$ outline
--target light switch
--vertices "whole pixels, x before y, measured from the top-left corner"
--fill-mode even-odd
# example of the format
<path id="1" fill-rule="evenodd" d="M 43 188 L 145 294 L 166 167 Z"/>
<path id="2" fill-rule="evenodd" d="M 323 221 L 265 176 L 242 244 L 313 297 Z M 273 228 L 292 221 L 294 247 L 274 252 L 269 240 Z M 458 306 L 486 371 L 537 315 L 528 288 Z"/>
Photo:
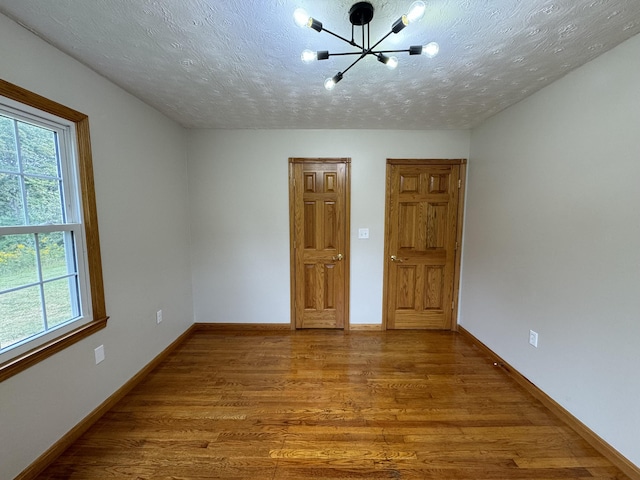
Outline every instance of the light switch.
<path id="1" fill-rule="evenodd" d="M 105 360 L 105 352 L 104 347 L 105 346 L 101 345 L 99 347 L 95 348 L 95 363 L 98 364 Z"/>
<path id="2" fill-rule="evenodd" d="M 361 239 L 368 239 L 369 237 L 369 229 L 367 228 L 360 228 L 358 231 L 358 238 Z"/>

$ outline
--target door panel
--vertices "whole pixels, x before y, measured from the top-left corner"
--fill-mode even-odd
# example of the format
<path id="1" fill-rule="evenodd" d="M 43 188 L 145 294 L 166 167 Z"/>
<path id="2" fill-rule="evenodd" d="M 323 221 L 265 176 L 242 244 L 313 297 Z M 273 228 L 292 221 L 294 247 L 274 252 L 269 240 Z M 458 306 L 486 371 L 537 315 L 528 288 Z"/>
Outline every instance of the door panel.
<path id="1" fill-rule="evenodd" d="M 460 182 L 461 161 L 442 161 L 441 165 L 433 161 L 390 161 L 387 166 L 387 219 L 385 237 L 385 322 L 388 329 L 424 328 L 433 329 L 450 329 L 455 326 L 452 322 L 452 311 L 455 304 L 454 296 L 457 264 L 458 214 L 461 180 Z"/>
<path id="2" fill-rule="evenodd" d="M 348 272 L 348 225 L 349 159 L 290 159 L 290 193 L 292 264 L 292 315 L 295 328 L 348 328 L 347 312 Z"/>

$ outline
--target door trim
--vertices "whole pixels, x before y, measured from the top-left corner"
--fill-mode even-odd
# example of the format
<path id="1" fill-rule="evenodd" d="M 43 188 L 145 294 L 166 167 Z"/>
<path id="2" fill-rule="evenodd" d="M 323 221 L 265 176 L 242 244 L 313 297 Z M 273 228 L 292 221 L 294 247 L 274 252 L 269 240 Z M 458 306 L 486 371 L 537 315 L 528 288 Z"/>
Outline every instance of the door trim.
<path id="1" fill-rule="evenodd" d="M 425 166 L 442 165 L 446 166 L 455 165 L 460 166 L 460 186 L 458 190 L 458 203 L 456 235 L 457 248 L 455 254 L 454 267 L 453 290 L 452 294 L 453 306 L 451 321 L 451 331 L 458 331 L 458 311 L 463 230 L 464 220 L 463 216 L 465 208 L 466 170 L 467 159 L 394 159 L 388 158 L 386 166 L 385 205 L 384 256 L 383 283 L 382 330 L 387 331 L 387 302 L 388 288 L 387 281 L 389 273 L 387 260 L 391 254 L 389 248 L 390 240 L 389 236 L 390 232 L 389 220 L 390 216 L 391 167 L 397 165 L 406 165 Z"/>
<path id="2" fill-rule="evenodd" d="M 346 260 L 344 264 L 345 285 L 344 298 L 344 332 L 349 332 L 350 328 L 350 235 L 350 215 L 351 207 L 350 200 L 351 196 L 350 191 L 351 182 L 350 180 L 351 158 L 298 158 L 292 157 L 288 159 L 289 165 L 288 169 L 289 197 L 290 248 L 290 326 L 291 330 L 296 330 L 295 313 L 295 253 L 294 249 L 295 243 L 294 201 L 295 197 L 294 164 L 336 164 L 341 163 L 345 164 L 345 208 L 344 217 L 345 223 L 344 227 L 345 235 L 345 254 Z"/>

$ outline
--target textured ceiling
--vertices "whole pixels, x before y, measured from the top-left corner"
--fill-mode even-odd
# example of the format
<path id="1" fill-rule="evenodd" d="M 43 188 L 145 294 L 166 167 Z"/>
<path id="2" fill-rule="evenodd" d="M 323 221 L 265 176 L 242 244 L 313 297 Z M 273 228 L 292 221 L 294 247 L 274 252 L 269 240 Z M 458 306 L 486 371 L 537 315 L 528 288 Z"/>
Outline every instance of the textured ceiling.
<path id="1" fill-rule="evenodd" d="M 428 0 L 426 18 L 384 41 L 380 48 L 396 49 L 437 40 L 441 52 L 435 59 L 399 54 L 399 67 L 392 72 L 371 56 L 358 63 L 330 93 L 323 88 L 324 79 L 346 68 L 354 57 L 335 57 L 308 65 L 299 61 L 302 49 L 342 52 L 352 48 L 327 34 L 294 25 L 292 13 L 301 6 L 332 31 L 345 37 L 352 36 L 348 15 L 352 0 L 0 0 L 0 11 L 186 127 L 217 128 L 365 128 L 406 129 L 469 128 L 522 99 L 625 40 L 640 32 L 640 0 Z M 371 25 L 371 41 L 377 41 L 408 8 L 411 1 L 370 0 L 376 10 Z"/>

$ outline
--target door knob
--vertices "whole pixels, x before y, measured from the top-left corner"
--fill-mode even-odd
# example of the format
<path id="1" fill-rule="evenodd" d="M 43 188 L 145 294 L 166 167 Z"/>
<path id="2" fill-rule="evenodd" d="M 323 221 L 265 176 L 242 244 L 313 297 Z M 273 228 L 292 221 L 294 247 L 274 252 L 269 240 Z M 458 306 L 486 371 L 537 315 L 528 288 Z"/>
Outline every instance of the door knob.
<path id="1" fill-rule="evenodd" d="M 341 261 L 343 259 L 343 255 L 339 253 L 340 254 L 336 254 L 338 255 L 332 257 L 333 260 L 336 261 Z"/>
<path id="2" fill-rule="evenodd" d="M 394 262 L 402 263 L 404 261 L 403 259 L 398 257 L 394 255 L 391 256 L 391 261 Z"/>

